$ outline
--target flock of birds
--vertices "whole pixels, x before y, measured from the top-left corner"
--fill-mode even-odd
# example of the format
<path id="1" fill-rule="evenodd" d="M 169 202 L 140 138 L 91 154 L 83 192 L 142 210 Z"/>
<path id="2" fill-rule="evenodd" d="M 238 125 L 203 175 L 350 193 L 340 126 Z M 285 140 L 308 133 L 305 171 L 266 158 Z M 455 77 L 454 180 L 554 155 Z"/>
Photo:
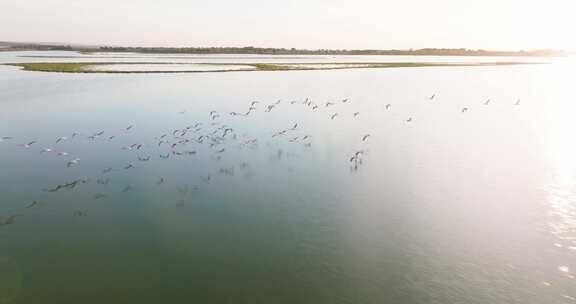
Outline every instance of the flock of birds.
<path id="1" fill-rule="evenodd" d="M 314 102 L 309 98 L 300 101 L 296 100 L 284 102 L 280 100 L 262 107 L 259 101 L 250 102 L 244 111 L 221 112 L 210 111 L 204 121 L 194 122 L 182 127 L 166 131 L 148 142 L 137 142 L 122 146 L 122 150 L 135 152 L 133 160 L 119 166 L 101 168 L 96 179 L 96 185 L 108 185 L 112 180 L 109 176 L 116 171 L 127 171 L 135 169 L 151 161 L 198 155 L 203 148 L 212 160 L 218 161 L 227 153 L 235 153 L 240 149 L 256 149 L 261 142 L 266 142 L 271 139 L 284 141 L 291 144 L 298 144 L 309 149 L 312 145 L 312 135 L 305 132 L 297 122 L 285 128 L 271 132 L 269 139 L 258 138 L 242 132 L 229 124 L 234 117 L 245 118 L 255 115 L 260 111 L 266 113 L 275 111 L 283 104 L 304 106 L 307 110 L 325 114 L 329 120 L 335 120 L 342 116 L 347 116 L 353 119 L 360 119 L 361 112 L 336 111 L 338 106 L 353 103 L 349 98 L 321 103 Z M 66 142 L 84 139 L 90 142 L 112 142 L 118 137 L 129 134 L 135 130 L 135 125 L 127 125 L 121 134 L 112 135 L 102 131 L 86 134 L 75 132 L 67 136 L 61 136 L 50 142 L 57 148 Z M 246 161 L 237 166 L 219 168 L 215 173 L 199 177 L 199 184 L 179 186 L 177 190 L 183 197 L 199 189 L 201 183 L 210 184 L 214 174 L 233 176 L 237 170 L 246 170 L 250 167 Z M 346 161 L 352 170 L 359 170 L 367 151 L 366 146 L 372 135 L 367 133 L 358 135 L 358 141 L 364 148 L 354 151 Z M 80 166 L 82 161 L 76 154 L 49 147 L 39 147 L 37 153 L 50 154 L 64 159 L 65 168 Z M 64 190 L 70 190 L 92 182 L 92 178 L 81 178 L 41 189 L 46 193 L 54 193 Z M 21 212 L 0 218 L 0 227 L 15 224 L 18 217 L 25 216 Z M 38 140 L 15 144 L 17 147 L 27 150 L 33 150 L 41 144 Z M 25 204 L 24 209 L 40 208 L 44 203 L 39 200 L 34 200 Z M 73 216 L 82 217 L 89 215 L 85 210 L 73 210 Z M 120 192 L 125 193 L 134 190 L 134 185 L 124 185 Z M 0 137 L 0 144 L 16 140 L 9 136 Z M 108 194 L 98 193 L 92 196 L 96 200 L 107 198 Z M 168 181 L 163 177 L 159 177 L 156 182 L 159 187 Z M 387 111 L 392 111 L 392 104 L 386 104 L 383 108 Z M 469 107 L 459 109 L 462 114 L 470 111 Z M 434 94 L 426 98 L 432 102 L 438 95 Z M 414 121 L 413 117 L 407 117 L 404 123 L 410 123 Z M 180 200 L 175 206 L 184 206 L 184 200 Z M 482 103 L 486 106 L 492 102 L 488 99 Z M 278 149 L 277 156 L 281 157 L 284 152 Z M 513 105 L 520 106 L 520 98 Z M 177 113 L 183 115 L 188 112 L 184 110 Z"/>

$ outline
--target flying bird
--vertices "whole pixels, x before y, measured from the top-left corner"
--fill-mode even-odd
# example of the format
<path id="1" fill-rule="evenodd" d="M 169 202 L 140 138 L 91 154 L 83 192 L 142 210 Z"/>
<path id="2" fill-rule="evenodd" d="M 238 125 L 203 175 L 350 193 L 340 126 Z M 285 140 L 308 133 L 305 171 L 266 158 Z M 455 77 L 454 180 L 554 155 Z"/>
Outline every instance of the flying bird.
<path id="1" fill-rule="evenodd" d="M 31 142 L 24 144 L 19 144 L 16 146 L 22 147 L 27 149 L 31 148 L 32 145 L 36 143 L 36 141 L 31 141 Z"/>
<path id="2" fill-rule="evenodd" d="M 28 209 L 39 206 L 41 204 L 37 201 L 34 201 L 29 205 L 24 208 Z"/>
<path id="3" fill-rule="evenodd" d="M 75 166 L 79 163 L 80 159 L 81 158 L 76 158 L 72 160 L 67 163 L 67 167 L 70 167 Z"/>

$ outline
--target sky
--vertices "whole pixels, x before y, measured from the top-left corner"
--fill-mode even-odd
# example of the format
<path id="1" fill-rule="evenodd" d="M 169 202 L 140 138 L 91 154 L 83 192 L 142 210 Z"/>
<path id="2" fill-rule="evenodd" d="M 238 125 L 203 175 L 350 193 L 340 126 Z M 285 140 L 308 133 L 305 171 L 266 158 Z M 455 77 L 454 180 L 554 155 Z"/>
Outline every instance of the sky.
<path id="1" fill-rule="evenodd" d="M 459 48 L 511 50 L 552 48 L 576 50 L 576 0 L 338 0 L 151 0 L 0 0 L 0 41 L 33 41 L 126 46 L 243 46 L 321 49 L 370 49 Z"/>

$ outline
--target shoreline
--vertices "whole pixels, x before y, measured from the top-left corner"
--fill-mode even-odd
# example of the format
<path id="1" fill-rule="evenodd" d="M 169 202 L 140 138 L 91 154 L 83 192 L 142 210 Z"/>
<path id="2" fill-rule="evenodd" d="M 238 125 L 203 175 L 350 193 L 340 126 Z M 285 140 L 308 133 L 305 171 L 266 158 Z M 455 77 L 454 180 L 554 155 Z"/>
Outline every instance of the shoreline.
<path id="1" fill-rule="evenodd" d="M 163 62 L 69 62 L 65 63 L 61 62 L 40 62 L 38 63 L 6 63 L 1 65 L 20 67 L 24 71 L 48 72 L 59 73 L 78 73 L 101 74 L 147 74 L 170 73 L 210 73 L 233 72 L 278 71 L 300 71 L 354 69 L 401 68 L 420 67 L 481 67 L 522 65 L 533 64 L 547 64 L 544 62 L 497 62 L 475 63 L 440 63 L 400 62 L 337 62 L 315 63 L 185 63 Z M 218 66 L 246 66 L 246 69 L 228 69 L 202 70 L 198 69 L 184 70 L 135 70 L 131 71 L 113 70 L 103 70 L 89 69 L 100 66 L 113 66 L 115 65 L 195 65 Z"/>

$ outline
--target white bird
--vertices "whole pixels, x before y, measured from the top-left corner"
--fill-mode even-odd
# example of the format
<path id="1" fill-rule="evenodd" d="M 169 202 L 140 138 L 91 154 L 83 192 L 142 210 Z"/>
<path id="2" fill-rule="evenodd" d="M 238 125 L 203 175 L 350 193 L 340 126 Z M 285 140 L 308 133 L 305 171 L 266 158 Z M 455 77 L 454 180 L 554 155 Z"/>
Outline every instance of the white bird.
<path id="1" fill-rule="evenodd" d="M 79 163 L 80 159 L 81 158 L 76 158 L 72 160 L 67 163 L 67 167 L 71 167 L 77 165 Z"/>
<path id="2" fill-rule="evenodd" d="M 59 142 L 67 140 L 67 137 L 59 137 L 56 141 L 56 143 L 60 143 Z"/>
<path id="3" fill-rule="evenodd" d="M 19 144 L 16 146 L 22 147 L 27 149 L 31 148 L 32 145 L 36 143 L 36 141 L 31 141 L 31 142 L 24 144 Z"/>

